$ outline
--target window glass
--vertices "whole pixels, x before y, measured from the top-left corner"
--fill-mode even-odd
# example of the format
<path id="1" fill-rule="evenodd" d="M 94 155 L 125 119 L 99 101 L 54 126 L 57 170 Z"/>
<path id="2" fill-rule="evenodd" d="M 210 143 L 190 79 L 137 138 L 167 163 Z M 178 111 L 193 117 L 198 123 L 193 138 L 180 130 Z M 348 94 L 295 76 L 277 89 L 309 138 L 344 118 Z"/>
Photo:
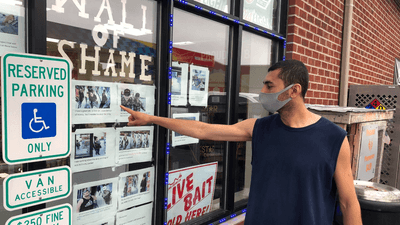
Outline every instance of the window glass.
<path id="1" fill-rule="evenodd" d="M 243 19 L 258 25 L 265 28 L 278 31 L 279 19 L 279 8 L 280 0 L 244 0 L 243 11 Z"/>
<path id="2" fill-rule="evenodd" d="M 277 44 L 270 40 L 255 34 L 244 31 L 242 36 L 241 63 L 241 68 L 239 100 L 239 115 L 238 113 L 239 122 L 251 118 L 259 118 L 267 116 L 268 112 L 264 110 L 259 101 L 258 96 L 263 85 L 263 81 L 271 64 L 275 62 L 275 58 L 277 48 Z M 249 198 L 248 197 L 251 179 L 252 146 L 250 141 L 245 142 L 238 142 L 236 153 L 236 159 L 237 163 L 235 172 L 236 176 L 235 198 L 235 202 Z"/>
<path id="3" fill-rule="evenodd" d="M 180 10 L 174 9 L 173 44 L 173 55 L 171 87 L 171 117 L 190 120 L 196 120 L 214 124 L 227 124 L 227 106 L 225 84 L 227 68 L 229 26 L 224 25 Z M 194 167 L 193 172 L 194 188 L 192 194 L 196 197 L 196 184 L 201 191 L 204 183 L 206 192 L 201 194 L 201 199 L 197 199 L 193 202 L 202 201 L 193 207 L 192 211 L 201 209 L 201 215 L 220 208 L 220 200 L 223 189 L 223 163 L 226 147 L 226 142 L 209 141 L 193 139 L 171 131 L 171 149 L 169 159 L 170 180 L 169 203 L 171 203 L 168 213 L 169 220 L 174 218 L 176 210 L 188 210 L 178 208 L 179 204 L 172 204 L 178 201 L 178 196 L 173 197 L 175 183 L 173 183 L 175 175 L 179 180 L 179 174 L 183 175 L 181 179 L 191 175 L 184 171 Z M 175 173 L 178 169 L 181 173 Z M 207 181 L 211 176 L 212 180 Z M 206 206 L 211 205 L 213 199 L 211 208 Z"/>
<path id="4" fill-rule="evenodd" d="M 195 2 L 199 2 L 206 5 L 214 8 L 224 12 L 227 13 L 229 12 L 230 8 L 230 0 L 194 0 Z"/>
<path id="5" fill-rule="evenodd" d="M 25 44 L 26 37 L 25 32 L 25 8 L 24 1 L 20 0 L 8 1 L 2 0 L 0 6 L 0 60 L 2 55 L 7 52 L 16 52 L 25 53 L 26 49 Z M 17 174 L 23 172 L 23 164 L 10 165 L 6 164 L 3 160 L 2 151 L 0 153 L 0 202 L 3 202 L 3 187 L 4 189 L 3 183 L 6 177 L 10 175 Z M 10 217 L 18 215 L 22 213 L 22 210 L 8 211 L 4 208 L 3 203 L 0 206 L 0 224 L 5 224 Z M 0 142 L 2 142 L 2 129 L 0 132 Z M 2 116 L 0 113 L 0 123 L 2 123 Z"/>
<path id="6" fill-rule="evenodd" d="M 124 213 L 136 215 L 128 218 L 132 220 L 143 216 L 152 219 L 151 205 L 154 197 L 154 183 L 155 179 L 154 166 L 151 162 L 153 157 L 154 126 L 126 127 L 128 115 L 120 109 L 119 105 L 138 111 L 154 115 L 155 104 L 156 48 L 156 35 L 157 1 L 145 0 L 134 0 L 128 1 L 114 0 L 100 1 L 96 0 L 76 1 L 47 0 L 47 55 L 63 57 L 72 63 L 71 99 L 72 119 L 71 155 L 68 159 L 52 160 L 46 161 L 47 167 L 70 165 L 72 172 L 72 194 L 66 199 L 47 203 L 47 207 L 67 202 L 72 205 L 74 213 L 74 224 L 82 224 L 88 222 L 96 222 L 96 224 L 114 224 L 116 219 L 119 223 L 130 223 Z M 150 207 L 150 210 L 144 210 L 146 214 L 134 212 L 141 207 Z"/>

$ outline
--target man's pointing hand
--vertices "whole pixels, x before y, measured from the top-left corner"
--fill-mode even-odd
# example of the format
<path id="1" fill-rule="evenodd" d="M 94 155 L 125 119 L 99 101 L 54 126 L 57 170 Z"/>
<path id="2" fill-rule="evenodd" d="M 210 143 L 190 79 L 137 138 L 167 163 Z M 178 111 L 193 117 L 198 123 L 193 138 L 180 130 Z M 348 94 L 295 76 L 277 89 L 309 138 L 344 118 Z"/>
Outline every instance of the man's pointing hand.
<path id="1" fill-rule="evenodd" d="M 121 105 L 120 106 L 121 108 L 130 114 L 129 119 L 128 117 L 129 122 L 128 123 L 129 126 L 138 126 L 147 125 L 149 122 L 150 124 L 150 116 L 146 114 L 140 112 L 134 111 Z"/>

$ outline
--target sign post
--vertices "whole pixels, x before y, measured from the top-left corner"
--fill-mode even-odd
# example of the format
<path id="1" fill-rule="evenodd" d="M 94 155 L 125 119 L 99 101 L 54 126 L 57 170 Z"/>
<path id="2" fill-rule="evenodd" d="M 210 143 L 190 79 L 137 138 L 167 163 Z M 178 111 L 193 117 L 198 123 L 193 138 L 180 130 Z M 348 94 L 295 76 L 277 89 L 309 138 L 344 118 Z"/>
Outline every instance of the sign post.
<path id="1" fill-rule="evenodd" d="M 68 61 L 62 58 L 28 54 L 6 53 L 3 57 L 1 62 L 2 74 L 1 78 L 2 86 L 2 100 L 3 152 L 3 158 L 6 163 L 11 164 L 16 164 L 67 157 L 70 152 L 70 135 L 71 131 L 70 110 L 70 87 L 71 67 Z"/>

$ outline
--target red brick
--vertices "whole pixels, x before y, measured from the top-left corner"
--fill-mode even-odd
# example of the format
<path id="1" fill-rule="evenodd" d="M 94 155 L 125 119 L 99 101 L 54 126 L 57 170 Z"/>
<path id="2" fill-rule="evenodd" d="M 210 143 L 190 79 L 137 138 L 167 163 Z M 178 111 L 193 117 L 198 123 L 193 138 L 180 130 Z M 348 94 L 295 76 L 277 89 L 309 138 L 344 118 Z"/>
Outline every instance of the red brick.
<path id="1" fill-rule="evenodd" d="M 304 39 L 302 41 L 302 45 L 306 47 L 310 46 L 309 45 L 309 41 Z"/>
<path id="2" fill-rule="evenodd" d="M 304 28 L 307 30 L 310 30 L 310 26 L 309 22 L 305 21 L 303 21 L 302 26 Z"/>
<path id="3" fill-rule="evenodd" d="M 311 57 L 312 55 L 312 51 L 308 49 L 305 50 L 305 55 Z"/>
<path id="4" fill-rule="evenodd" d="M 306 37 L 306 30 L 305 30 L 301 28 L 299 28 L 298 31 L 300 36 L 305 37 Z"/>
<path id="5" fill-rule="evenodd" d="M 302 45 L 298 45 L 297 48 L 297 52 L 300 54 L 304 54 L 305 50 L 305 49 Z"/>
<path id="6" fill-rule="evenodd" d="M 289 7 L 289 10 L 288 15 L 293 15 L 294 14 L 298 15 L 299 11 L 299 8 L 294 6 L 290 6 L 292 7 Z"/>
<path id="7" fill-rule="evenodd" d="M 313 34 L 311 32 L 307 32 L 306 35 L 307 38 L 311 40 L 313 39 Z"/>

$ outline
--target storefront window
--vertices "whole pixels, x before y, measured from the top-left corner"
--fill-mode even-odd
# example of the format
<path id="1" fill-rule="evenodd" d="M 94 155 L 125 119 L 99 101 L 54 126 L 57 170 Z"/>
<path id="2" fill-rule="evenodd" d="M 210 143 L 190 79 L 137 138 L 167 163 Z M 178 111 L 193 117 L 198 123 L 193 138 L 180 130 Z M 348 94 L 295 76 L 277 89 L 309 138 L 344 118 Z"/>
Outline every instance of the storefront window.
<path id="1" fill-rule="evenodd" d="M 12 1 L 1 1 L 0 8 L 0 56 L 7 52 L 13 52 L 26 53 L 26 45 L 25 8 L 24 1 L 20 0 L 16 0 Z M 3 160 L 2 152 L 1 150 L 0 165 L 0 194 L 0 202 L 2 202 L 0 209 L 0 223 L 5 224 L 8 219 L 13 216 L 21 214 L 22 210 L 9 211 L 4 208 L 3 203 L 3 188 L 5 188 L 3 185 L 4 179 L 8 176 L 14 174 L 23 173 L 23 164 L 10 165 L 6 164 Z M 2 141 L 2 135 L 4 134 L 0 130 L 0 141 Z M 0 124 L 2 119 L 0 115 Z M 3 75 L 3 72 L 0 73 Z M 0 90 L 4 90 L 3 88 Z"/>
<path id="2" fill-rule="evenodd" d="M 222 11 L 226 13 L 228 13 L 230 9 L 230 0 L 194 0 L 195 2 L 199 2 L 206 5 L 216 9 Z"/>
<path id="3" fill-rule="evenodd" d="M 258 99 L 259 94 L 263 85 L 263 81 L 268 72 L 267 71 L 272 63 L 276 62 L 276 43 L 273 41 L 257 35 L 244 31 L 242 39 L 241 74 L 240 90 L 239 95 L 239 122 L 251 118 L 259 118 L 267 116 L 268 112 L 264 110 Z M 237 146 L 236 157 L 237 164 L 236 169 L 235 202 L 237 202 L 248 198 L 251 178 L 251 168 L 252 154 L 251 141 L 246 142 L 239 142 Z"/>
<path id="4" fill-rule="evenodd" d="M 227 124 L 226 80 L 227 72 L 228 43 L 229 27 L 225 25 L 176 9 L 174 13 L 173 40 L 173 55 L 171 87 L 171 117 L 189 120 L 196 120 L 214 124 Z M 223 189 L 223 164 L 226 147 L 226 142 L 200 140 L 181 135 L 172 131 L 170 142 L 172 146 L 169 159 L 169 196 L 168 221 L 175 220 L 187 221 L 185 215 L 192 215 L 188 220 L 198 217 L 209 212 L 220 208 L 220 200 Z M 186 178 L 194 182 L 192 193 L 194 206 L 186 207 L 182 204 L 190 200 L 180 201 L 178 191 L 182 184 L 172 182 L 176 180 L 180 181 Z M 196 184 L 199 192 L 196 191 Z"/>
<path id="5" fill-rule="evenodd" d="M 157 1 L 137 0 L 132 1 L 110 0 L 63 1 L 47 0 L 47 55 L 66 58 L 72 64 L 71 99 L 71 118 L 72 122 L 71 153 L 70 159 L 52 160 L 47 161 L 47 168 L 68 164 L 72 171 L 72 194 L 67 199 L 51 202 L 47 206 L 58 205 L 67 202 L 71 204 L 74 212 L 72 224 L 82 224 L 96 222 L 96 224 L 133 223 L 149 223 L 152 219 L 155 179 L 155 168 L 152 163 L 154 148 L 154 126 L 126 127 L 128 115 L 118 106 L 122 105 L 133 110 L 153 115 L 155 111 L 156 41 Z"/>
<path id="6" fill-rule="evenodd" d="M 279 17 L 279 5 L 282 0 L 244 0 L 243 19 L 258 25 L 265 28 L 273 30 L 278 31 Z"/>

